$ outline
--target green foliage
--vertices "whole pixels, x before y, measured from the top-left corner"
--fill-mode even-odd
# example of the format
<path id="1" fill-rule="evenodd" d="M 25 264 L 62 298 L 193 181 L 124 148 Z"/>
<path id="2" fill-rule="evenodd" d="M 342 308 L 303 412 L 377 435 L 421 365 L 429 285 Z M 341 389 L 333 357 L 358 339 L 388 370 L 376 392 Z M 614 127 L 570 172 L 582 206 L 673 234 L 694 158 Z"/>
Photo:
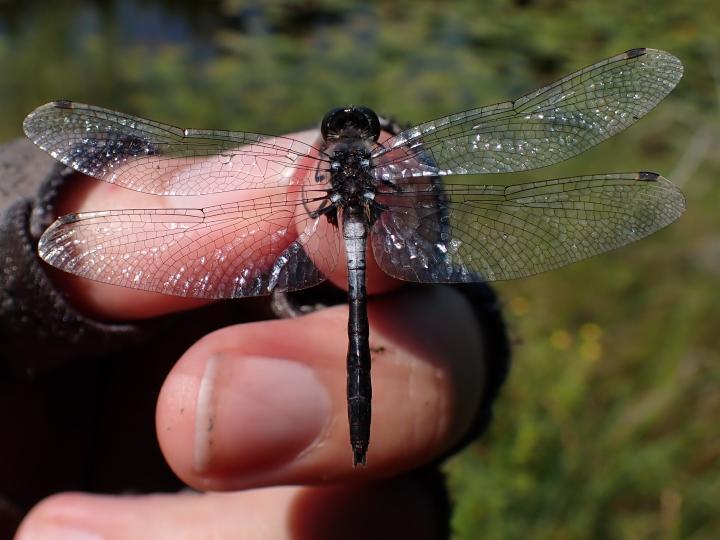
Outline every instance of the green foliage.
<path id="1" fill-rule="evenodd" d="M 504 182 L 598 172 L 656 170 L 683 186 L 690 210 L 677 223 L 646 241 L 568 268 L 521 281 L 498 284 L 516 343 L 512 376 L 497 406 L 495 423 L 486 437 L 447 465 L 457 506 L 453 524 L 458 539 L 515 539 L 648 538 L 709 540 L 720 537 L 720 301 L 720 149 L 718 101 L 720 94 L 720 5 L 707 1 L 589 1 L 383 2 L 364 4 L 342 1 L 248 3 L 237 0 L 200 9 L 190 1 L 172 9 L 161 2 L 159 36 L 147 31 L 146 11 L 122 11 L 126 3 L 75 4 L 47 9 L 40 3 L 0 8 L 0 140 L 20 135 L 21 118 L 34 107 L 51 99 L 71 98 L 187 126 L 286 132 L 314 125 L 331 106 L 361 103 L 403 121 L 417 121 L 516 96 L 602 58 L 639 45 L 670 50 L 685 62 L 685 77 L 675 92 L 638 125 L 569 163 L 529 174 L 476 179 L 481 182 Z M 146 36 L 132 33 L 136 26 L 146 28 Z"/>

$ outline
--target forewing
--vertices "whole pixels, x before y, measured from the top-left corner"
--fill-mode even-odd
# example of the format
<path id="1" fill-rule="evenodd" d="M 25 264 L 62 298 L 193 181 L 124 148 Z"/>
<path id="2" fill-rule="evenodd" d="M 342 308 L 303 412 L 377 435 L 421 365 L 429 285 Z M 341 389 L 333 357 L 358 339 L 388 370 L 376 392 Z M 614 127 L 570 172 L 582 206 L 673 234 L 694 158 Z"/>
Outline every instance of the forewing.
<path id="1" fill-rule="evenodd" d="M 626 128 L 655 107 L 676 85 L 682 76 L 683 66 L 679 59 L 666 52 L 652 49 L 634 49 L 588 67 L 516 100 L 459 113 L 424 123 L 404 131 L 387 141 L 375 151 L 376 178 L 386 180 L 433 175 L 498 173 L 520 171 L 547 166 L 575 156 Z"/>
<path id="2" fill-rule="evenodd" d="M 295 139 L 242 132 L 184 129 L 89 105 L 57 100 L 40 107 L 27 116 L 23 125 L 26 134 L 35 144 L 66 165 L 84 174 L 140 192 L 162 195 L 199 195 L 244 189 L 284 187 L 291 183 L 291 177 L 312 175 L 320 160 L 318 150 L 309 144 Z"/>
<path id="3" fill-rule="evenodd" d="M 686 207 L 682 193 L 666 179 L 653 173 L 619 173 L 548 180 L 510 186 L 486 186 L 448 185 L 442 190 L 427 183 L 414 182 L 403 187 L 403 192 L 378 194 L 375 201 L 387 207 L 373 225 L 371 242 L 375 259 L 385 272 L 397 278 L 417 282 L 465 282 L 501 280 L 524 277 L 560 267 L 638 240 L 669 224 L 680 216 Z"/>
<path id="4" fill-rule="evenodd" d="M 57 268 L 92 280 L 171 295 L 206 298 L 234 298 L 269 294 L 274 290 L 296 290 L 316 285 L 326 278 L 315 263 L 330 271 L 334 268 L 338 255 L 338 238 L 329 227 L 319 227 L 319 218 L 312 218 L 303 211 L 298 212 L 298 201 L 289 201 L 290 193 L 195 209 L 110 210 L 67 215 L 57 220 L 39 240 L 39 253 L 43 259 Z M 308 245 L 312 250 L 312 261 L 308 254 Z"/>

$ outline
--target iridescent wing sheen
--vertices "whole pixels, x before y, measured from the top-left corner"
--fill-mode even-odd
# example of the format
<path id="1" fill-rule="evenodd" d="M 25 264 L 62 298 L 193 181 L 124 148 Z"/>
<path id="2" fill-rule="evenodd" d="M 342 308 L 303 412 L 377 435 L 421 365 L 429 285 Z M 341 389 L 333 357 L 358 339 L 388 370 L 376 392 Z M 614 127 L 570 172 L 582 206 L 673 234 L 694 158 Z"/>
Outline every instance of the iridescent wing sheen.
<path id="1" fill-rule="evenodd" d="M 434 185 L 423 178 L 402 184 L 402 191 L 387 190 L 376 195 L 375 201 L 386 207 L 372 227 L 371 245 L 378 264 L 386 273 L 403 280 L 438 283 L 486 281 L 520 278 L 560 267 L 627 244 L 644 237 L 671 223 L 686 209 L 683 195 L 673 184 L 656 174 L 643 172 L 597 175 L 548 180 L 508 186 Z"/>
<path id="2" fill-rule="evenodd" d="M 162 195 L 198 195 L 246 189 L 263 189 L 286 186 L 299 176 L 311 176 L 323 160 L 320 151 L 308 143 L 291 138 L 232 131 L 184 129 L 98 107 L 66 101 L 56 101 L 39 107 L 27 116 L 23 125 L 26 134 L 35 144 L 66 165 L 84 174 L 140 192 Z"/>
<path id="3" fill-rule="evenodd" d="M 181 296 L 207 298 L 234 298 L 269 294 L 275 290 L 297 290 L 315 285 L 326 279 L 319 266 L 326 272 L 332 271 L 338 259 L 339 246 L 337 231 L 322 218 L 311 218 L 304 209 L 308 195 L 308 190 L 293 189 L 287 192 L 197 209 L 112 210 L 72 214 L 59 218 L 41 237 L 38 248 L 41 257 L 55 267 L 92 280 L 149 291 Z M 325 199 L 324 190 L 315 200 Z"/>
<path id="4" fill-rule="evenodd" d="M 529 170 L 550 165 L 577 155 L 628 127 L 656 106 L 676 85 L 682 76 L 683 66 L 677 58 L 667 52 L 650 49 L 634 49 L 588 67 L 515 100 L 455 114 L 420 124 L 396 135 L 374 151 L 375 175 L 379 181 L 436 175 L 498 173 Z"/>

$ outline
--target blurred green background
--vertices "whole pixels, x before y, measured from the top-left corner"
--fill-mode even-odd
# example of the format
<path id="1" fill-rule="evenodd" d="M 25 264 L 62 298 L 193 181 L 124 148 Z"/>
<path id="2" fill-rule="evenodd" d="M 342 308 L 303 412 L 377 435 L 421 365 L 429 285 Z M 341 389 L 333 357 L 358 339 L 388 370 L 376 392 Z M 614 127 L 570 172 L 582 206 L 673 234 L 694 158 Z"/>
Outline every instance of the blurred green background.
<path id="1" fill-rule="evenodd" d="M 83 101 L 179 125 L 281 133 L 315 125 L 330 107 L 360 103 L 412 123 L 517 96 L 584 66 L 636 46 L 668 49 L 685 63 L 685 77 L 660 107 L 632 128 L 570 162 L 529 174 L 474 179 L 482 183 L 628 170 L 656 170 L 680 185 L 688 199 L 688 211 L 676 224 L 637 244 L 552 273 L 496 285 L 504 301 L 514 343 L 514 365 L 489 434 L 447 465 L 456 504 L 453 526 L 458 539 L 562 539 L 601 538 L 720 539 L 720 166 L 720 3 L 709 1 L 492 1 L 355 3 L 342 0 L 279 2 L 126 0 L 0 3 L 0 143 L 21 135 L 22 117 L 41 103 L 61 98 Z"/>

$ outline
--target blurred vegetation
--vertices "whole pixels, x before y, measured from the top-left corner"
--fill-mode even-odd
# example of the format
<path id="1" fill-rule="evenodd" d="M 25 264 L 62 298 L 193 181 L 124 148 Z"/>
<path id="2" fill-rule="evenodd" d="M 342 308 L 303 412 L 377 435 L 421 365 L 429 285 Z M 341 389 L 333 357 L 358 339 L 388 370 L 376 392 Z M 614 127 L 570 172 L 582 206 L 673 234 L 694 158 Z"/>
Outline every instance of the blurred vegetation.
<path id="1" fill-rule="evenodd" d="M 391 1 L 364 4 L 341 0 L 290 2 L 69 1 L 0 3 L 0 141 L 21 135 L 21 118 L 39 104 L 61 97 L 88 102 L 180 125 L 282 133 L 316 124 L 329 107 L 360 103 L 404 121 L 416 122 L 475 106 L 511 98 L 603 58 L 634 47 L 662 48 L 679 56 L 686 66 L 684 80 L 659 108 L 628 131 L 572 161 L 521 177 L 542 178 L 597 172 L 655 169 L 681 185 L 688 198 L 688 212 L 675 224 L 651 238 L 619 251 L 533 278 L 499 284 L 515 343 L 514 366 L 489 434 L 447 465 L 456 502 L 454 525 L 457 539 L 506 539 L 647 538 L 708 540 L 720 538 L 720 200 L 720 38 L 720 4 L 709 1 L 620 1 L 504 0 L 448 2 Z M 477 178 L 482 183 L 516 180 L 515 176 Z"/>

